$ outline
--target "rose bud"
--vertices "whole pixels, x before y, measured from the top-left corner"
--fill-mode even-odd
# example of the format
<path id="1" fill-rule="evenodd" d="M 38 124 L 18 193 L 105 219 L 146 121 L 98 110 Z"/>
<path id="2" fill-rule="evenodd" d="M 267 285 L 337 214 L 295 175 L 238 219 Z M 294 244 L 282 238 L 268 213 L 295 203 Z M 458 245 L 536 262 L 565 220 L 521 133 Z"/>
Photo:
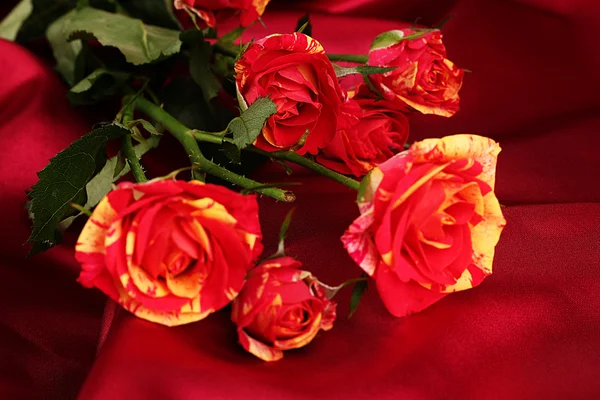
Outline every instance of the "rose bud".
<path id="1" fill-rule="evenodd" d="M 336 134 L 334 138 L 320 153 L 316 161 L 327 167 L 343 174 L 359 176 L 363 176 L 379 164 L 387 160 L 403 149 L 408 137 L 409 127 L 407 117 L 390 102 L 385 100 L 377 101 L 365 85 L 361 85 L 354 96 L 343 104 Z"/>
<path id="2" fill-rule="evenodd" d="M 283 358 L 283 351 L 302 347 L 310 343 L 321 329 L 326 331 L 331 329 L 336 316 L 336 303 L 327 299 L 317 280 L 309 272 L 300 270 L 301 263 L 289 257 L 282 257 L 268 260 L 249 272 L 246 284 L 232 306 L 232 321 L 236 324 L 239 341 L 245 350 L 265 361 L 275 361 Z"/>
<path id="3" fill-rule="evenodd" d="M 174 7 L 178 10 L 184 10 L 197 16 L 209 27 L 213 28 L 230 20 L 239 18 L 241 27 L 247 27 L 259 18 L 263 14 L 266 7 L 270 0 L 174 0 Z"/>
<path id="4" fill-rule="evenodd" d="M 236 81 L 240 106 L 244 109 L 260 97 L 268 96 L 277 106 L 277 112 L 269 118 L 254 145 L 266 151 L 293 150 L 300 154 L 310 153 L 315 154 L 332 140 L 335 133 L 338 115 L 343 98 L 342 92 L 332 65 L 319 42 L 301 33 L 268 36 L 251 44 L 235 66 Z"/>
<path id="5" fill-rule="evenodd" d="M 83 265 L 78 281 L 85 287 L 96 287 L 138 317 L 165 325 L 172 326 L 197 321 L 228 304 L 242 288 L 248 270 L 262 251 L 262 238 L 258 215 L 258 208 L 255 196 L 244 196 L 223 187 L 194 181 L 190 182 L 163 180 L 140 184 L 122 183 L 99 203 L 84 227 L 76 245 L 76 259 Z"/>
<path id="6" fill-rule="evenodd" d="M 422 310 L 450 293 L 468 289 L 480 284 L 485 277 L 491 274 L 494 251 L 505 223 L 499 203 L 493 191 L 497 157 L 501 147 L 491 139 L 473 135 L 456 135 L 437 139 L 428 139 L 413 144 L 408 151 L 399 154 L 374 169 L 365 179 L 364 192 L 359 199 L 361 214 L 343 235 L 342 240 L 349 254 L 364 271 L 375 279 L 378 291 L 387 309 L 394 315 L 399 317 Z"/>
<path id="7" fill-rule="evenodd" d="M 369 53 L 368 64 L 373 66 L 396 67 L 396 69 L 382 74 L 375 74 L 370 76 L 371 81 L 386 99 L 397 102 L 401 108 L 407 105 L 424 114 L 434 114 L 446 117 L 454 115 L 459 110 L 459 91 L 462 85 L 464 71 L 456 66 L 446 58 L 446 49 L 442 42 L 442 36 L 439 30 L 417 30 L 405 29 L 387 32 L 380 35 L 374 40 Z"/>

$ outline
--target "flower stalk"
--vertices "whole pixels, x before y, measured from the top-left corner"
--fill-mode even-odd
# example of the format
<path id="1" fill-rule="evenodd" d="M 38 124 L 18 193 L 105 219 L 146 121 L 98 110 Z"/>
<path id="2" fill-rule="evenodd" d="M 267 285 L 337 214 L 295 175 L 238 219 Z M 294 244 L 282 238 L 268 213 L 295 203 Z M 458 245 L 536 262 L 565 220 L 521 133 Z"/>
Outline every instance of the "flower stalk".
<path id="1" fill-rule="evenodd" d="M 270 187 L 262 187 L 261 183 L 239 175 L 224 168 L 204 157 L 193 134 L 194 131 L 184 125 L 157 105 L 141 97 L 136 100 L 135 105 L 137 108 L 149 117 L 162 124 L 180 143 L 186 151 L 192 164 L 196 166 L 198 170 L 206 173 L 247 189 L 257 188 L 255 192 L 268 196 L 283 202 L 290 203 L 295 200 L 295 195 L 291 192 L 276 188 Z M 216 140 L 221 138 L 202 132 L 205 136 L 213 136 Z"/>
<path id="2" fill-rule="evenodd" d="M 327 168 L 322 165 L 315 162 L 292 151 L 286 151 L 268 152 L 250 145 L 245 150 L 268 157 L 272 159 L 286 161 L 299 165 L 318 173 L 354 190 L 359 190 L 360 182 L 341 174 Z M 199 131 L 191 131 L 196 140 L 216 144 L 221 144 L 225 142 L 233 143 L 231 139 L 208 133 Z"/>
<path id="3" fill-rule="evenodd" d="M 368 60 L 368 55 L 363 55 L 343 54 L 327 54 L 328 58 L 333 62 L 343 61 L 357 63 L 362 64 L 366 64 Z"/>
<path id="4" fill-rule="evenodd" d="M 247 150 L 273 159 L 287 161 L 304 167 L 318 173 L 350 188 L 357 191 L 360 185 L 360 182 L 332 170 L 292 151 L 286 151 L 268 152 L 257 148 L 251 145 Z"/>
<path id="5" fill-rule="evenodd" d="M 213 46 L 213 51 L 220 54 L 225 55 L 232 58 L 237 58 L 238 54 L 238 52 L 216 42 Z"/>
<path id="6" fill-rule="evenodd" d="M 122 139 L 121 150 L 127 161 L 136 182 L 141 183 L 149 181 L 145 175 L 145 174 L 133 147 L 131 134 L 126 134 Z M 122 121 L 125 124 L 133 119 L 134 109 L 134 103 L 129 103 L 123 108 Z"/>

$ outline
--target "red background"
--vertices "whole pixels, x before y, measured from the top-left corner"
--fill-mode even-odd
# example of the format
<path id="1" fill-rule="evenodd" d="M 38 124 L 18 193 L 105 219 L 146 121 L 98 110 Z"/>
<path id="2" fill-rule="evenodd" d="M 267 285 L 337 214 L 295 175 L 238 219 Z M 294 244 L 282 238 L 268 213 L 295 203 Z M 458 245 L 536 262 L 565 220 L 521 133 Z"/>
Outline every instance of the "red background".
<path id="1" fill-rule="evenodd" d="M 75 281 L 78 267 L 73 258 L 72 240 L 44 254 L 24 261 L 29 224 L 24 206 L 24 191 L 36 181 L 35 173 L 53 156 L 90 127 L 65 100 L 65 90 L 51 71 L 23 48 L 0 40 L 0 246 L 0 399 L 163 399 L 302 398 L 395 399 L 600 399 L 600 170 L 598 152 L 600 145 L 600 47 L 597 43 L 600 9 L 595 0 L 367 0 L 273 1 L 264 18 L 267 28 L 255 27 L 249 35 L 291 31 L 302 12 L 312 11 L 313 35 L 332 53 L 365 53 L 372 38 L 382 31 L 402 27 L 422 16 L 421 23 L 434 24 L 450 13 L 453 17 L 442 30 L 451 60 L 470 70 L 461 93 L 461 111 L 452 119 L 424 116 L 412 119 L 412 139 L 466 132 L 491 136 L 504 147 L 499 159 L 497 190 L 508 224 L 497 248 L 494 274 L 476 289 L 451 295 L 421 313 L 399 320 L 386 313 L 375 292 L 369 290 L 354 318 L 344 319 L 349 292 L 341 296 L 340 318 L 331 332 L 321 335 L 308 348 L 288 353 L 281 362 L 266 364 L 248 355 L 235 342 L 235 331 L 224 311 L 201 322 L 172 329 L 139 320 L 109 304 L 104 314 L 105 297 L 98 291 L 83 289 Z M 297 210 L 288 241 L 288 250 L 327 283 L 336 284 L 359 273 L 342 248 L 338 238 L 357 213 L 350 190 L 299 169 L 289 180 L 299 181 Z M 289 206 L 261 199 L 261 217 L 268 250 L 274 247 L 277 229 Z M 268 164 L 257 173 L 257 179 L 284 180 L 282 170 Z M 147 162 L 150 172 L 164 168 L 156 157 Z"/>

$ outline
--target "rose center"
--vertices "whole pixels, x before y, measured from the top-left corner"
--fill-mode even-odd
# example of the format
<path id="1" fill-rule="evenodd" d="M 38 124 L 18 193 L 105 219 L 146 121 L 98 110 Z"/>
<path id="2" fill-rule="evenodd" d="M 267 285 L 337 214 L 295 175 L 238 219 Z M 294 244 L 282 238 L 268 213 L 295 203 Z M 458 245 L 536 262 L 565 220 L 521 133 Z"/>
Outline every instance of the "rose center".
<path id="1" fill-rule="evenodd" d="M 430 71 L 428 74 L 428 82 L 433 84 L 434 83 L 436 82 L 437 77 L 437 73 L 434 71 Z"/>
<path id="2" fill-rule="evenodd" d="M 184 272 L 189 268 L 195 264 L 196 260 L 194 260 L 182 251 L 175 251 L 169 254 L 165 260 L 165 267 L 169 274 L 176 276 Z"/>
<path id="3" fill-rule="evenodd" d="M 308 319 L 308 312 L 301 308 L 297 307 L 291 309 L 287 311 L 283 317 L 284 321 L 293 323 L 297 324 L 301 324 Z"/>

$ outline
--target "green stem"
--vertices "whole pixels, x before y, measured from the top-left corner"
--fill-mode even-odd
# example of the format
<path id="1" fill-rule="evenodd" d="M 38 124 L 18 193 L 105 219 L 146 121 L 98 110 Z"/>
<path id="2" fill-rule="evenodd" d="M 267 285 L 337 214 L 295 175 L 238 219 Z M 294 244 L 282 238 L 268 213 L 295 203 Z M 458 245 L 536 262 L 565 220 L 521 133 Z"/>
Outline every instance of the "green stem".
<path id="1" fill-rule="evenodd" d="M 342 288 L 361 281 L 365 281 L 369 279 L 365 276 L 362 277 L 356 278 L 346 281 L 339 286 L 342 287 Z"/>
<path id="2" fill-rule="evenodd" d="M 358 63 L 362 64 L 366 64 L 368 60 L 368 55 L 363 55 L 341 54 L 327 54 L 328 58 L 333 62 L 338 61 L 344 61 Z"/>
<path id="3" fill-rule="evenodd" d="M 359 190 L 360 182 L 329 169 L 321 165 L 292 151 L 286 151 L 268 152 L 251 146 L 244 149 L 273 159 L 288 161 L 304 167 L 336 181 L 354 190 Z M 221 144 L 224 142 L 232 143 L 231 139 L 200 131 L 191 131 L 195 138 L 199 141 L 217 144 Z"/>
<path id="4" fill-rule="evenodd" d="M 85 215 L 89 217 L 93 216 L 92 215 L 92 212 L 84 207 L 78 204 L 74 203 L 70 203 L 70 206 Z"/>
<path id="5" fill-rule="evenodd" d="M 182 124 L 176 119 L 158 106 L 143 98 L 136 99 L 136 107 L 143 112 L 149 117 L 162 124 L 182 145 L 186 151 L 192 163 L 200 170 L 247 189 L 252 189 L 263 185 L 261 183 L 241 176 L 226 169 L 205 158 L 202 154 L 194 135 L 194 131 Z M 283 202 L 290 203 L 296 199 L 293 193 L 276 188 L 257 188 L 256 192 L 276 199 Z M 219 140 L 219 137 L 198 131 L 201 134 L 213 137 Z M 218 143 L 222 143 L 221 139 Z"/>
<path id="6" fill-rule="evenodd" d="M 216 144 L 221 144 L 224 142 L 231 142 L 231 140 L 227 138 L 226 138 L 206 132 L 197 130 L 193 130 L 190 132 L 194 137 L 197 141 L 198 141 Z"/>
<path id="7" fill-rule="evenodd" d="M 216 42 L 213 46 L 213 51 L 233 58 L 237 58 L 238 54 L 238 52 L 224 46 Z"/>
<path id="8" fill-rule="evenodd" d="M 149 181 L 145 175 L 145 174 L 133 147 L 131 134 L 126 134 L 122 139 L 121 150 L 126 158 L 136 182 L 141 183 Z M 123 109 L 122 120 L 124 125 L 129 121 L 133 120 L 134 104 L 130 103 Z"/>
<path id="9" fill-rule="evenodd" d="M 286 151 L 268 152 L 252 146 L 252 147 L 247 148 L 247 150 L 275 159 L 288 161 L 311 170 L 340 183 L 354 190 L 359 190 L 360 182 L 341 174 L 327 168 L 322 165 L 315 162 L 292 151 Z"/>
<path id="10" fill-rule="evenodd" d="M 264 156 L 278 160 L 285 160 L 300 165 L 337 182 L 352 189 L 357 190 L 360 185 L 360 182 L 336 172 L 292 151 L 280 151 L 270 152 L 262 150 L 253 146 L 251 146 L 244 149 Z M 224 142 L 232 143 L 231 139 L 222 137 L 205 132 L 197 131 L 192 131 L 192 133 L 197 140 L 208 143 L 221 144 Z"/>
<path id="11" fill-rule="evenodd" d="M 211 132 L 193 129 L 189 133 L 195 137 L 197 141 L 212 143 L 217 144 L 221 144 L 225 141 L 230 142 L 230 140 L 223 137 L 228 133 L 227 129 L 217 132 Z"/>

